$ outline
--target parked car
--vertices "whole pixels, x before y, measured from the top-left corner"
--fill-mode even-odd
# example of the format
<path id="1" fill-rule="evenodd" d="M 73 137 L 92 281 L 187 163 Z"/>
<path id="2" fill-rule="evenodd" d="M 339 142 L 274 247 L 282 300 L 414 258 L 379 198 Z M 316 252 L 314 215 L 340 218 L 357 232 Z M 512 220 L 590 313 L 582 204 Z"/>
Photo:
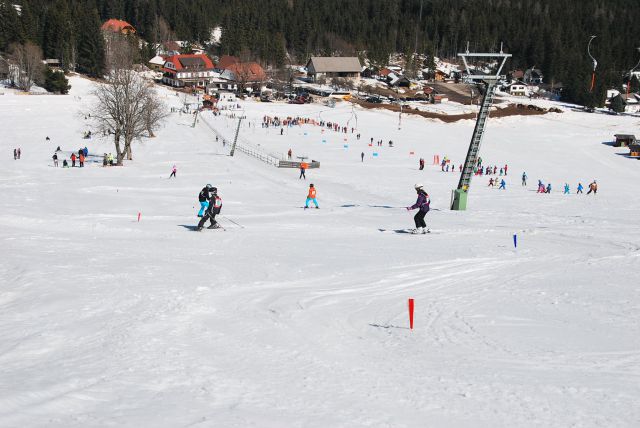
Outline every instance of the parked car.
<path id="1" fill-rule="evenodd" d="M 298 96 L 288 102 L 290 104 L 304 104 L 307 102 L 305 98 L 300 96 Z"/>
<path id="2" fill-rule="evenodd" d="M 378 97 L 368 97 L 366 100 L 367 102 L 372 103 L 382 103 L 382 99 Z"/>

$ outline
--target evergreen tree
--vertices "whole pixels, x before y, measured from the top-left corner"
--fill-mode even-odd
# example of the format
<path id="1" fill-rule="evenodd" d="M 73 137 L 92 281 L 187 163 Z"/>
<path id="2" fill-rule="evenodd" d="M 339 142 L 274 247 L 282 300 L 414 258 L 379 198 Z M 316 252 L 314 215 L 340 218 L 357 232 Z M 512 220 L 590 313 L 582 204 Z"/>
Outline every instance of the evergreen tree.
<path id="1" fill-rule="evenodd" d="M 44 87 L 47 91 L 55 93 L 63 94 L 67 94 L 71 86 L 68 84 L 68 80 L 62 71 L 54 71 L 50 68 L 46 68 L 45 75 Z"/>
<path id="2" fill-rule="evenodd" d="M 79 18 L 80 24 L 78 28 L 77 68 L 79 72 L 85 73 L 90 76 L 98 78 L 103 76 L 105 59 L 104 54 L 104 40 L 100 28 L 100 21 L 96 9 L 91 9 L 83 8 Z"/>
<path id="3" fill-rule="evenodd" d="M 617 113 L 621 113 L 625 111 L 625 106 L 626 104 L 621 95 L 619 94 L 611 99 L 610 105 L 609 109 Z"/>

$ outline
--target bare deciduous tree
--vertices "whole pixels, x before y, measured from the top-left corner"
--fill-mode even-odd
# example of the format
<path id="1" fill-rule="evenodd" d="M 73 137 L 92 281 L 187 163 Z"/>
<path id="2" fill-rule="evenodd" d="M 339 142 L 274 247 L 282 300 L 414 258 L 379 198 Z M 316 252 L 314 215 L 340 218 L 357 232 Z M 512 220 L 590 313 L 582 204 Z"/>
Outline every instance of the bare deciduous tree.
<path id="1" fill-rule="evenodd" d="M 9 47 L 10 57 L 14 65 L 11 78 L 14 85 L 20 89 L 28 92 L 36 80 L 41 78 L 44 70 L 42 59 L 42 50 L 36 45 L 30 42 L 23 44 L 14 43 Z"/>
<path id="2" fill-rule="evenodd" d="M 93 94 L 97 100 L 91 111 L 91 117 L 98 130 L 104 133 L 113 134 L 117 158 L 117 164 L 121 166 L 126 155 L 127 160 L 132 160 L 132 142 L 145 136 L 154 137 L 153 133 L 160 125 L 167 114 L 166 107 L 159 99 L 153 88 L 153 84 L 144 79 L 137 73 L 130 69 L 119 69 L 111 71 L 107 78 L 105 83 L 101 83 L 94 89 Z"/>
<path id="3" fill-rule="evenodd" d="M 119 70 L 132 69 L 136 59 L 137 54 L 134 39 L 123 34 L 108 32 L 105 37 L 105 64 L 108 72 L 113 72 Z"/>

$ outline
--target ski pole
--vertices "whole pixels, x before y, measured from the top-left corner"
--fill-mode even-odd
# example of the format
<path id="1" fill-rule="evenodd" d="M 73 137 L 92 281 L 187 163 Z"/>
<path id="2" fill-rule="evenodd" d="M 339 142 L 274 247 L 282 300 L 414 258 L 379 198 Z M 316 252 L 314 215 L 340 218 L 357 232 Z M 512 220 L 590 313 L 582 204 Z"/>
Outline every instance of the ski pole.
<path id="1" fill-rule="evenodd" d="M 227 220 L 228 220 L 234 224 L 240 227 L 240 228 L 244 228 L 245 227 L 241 225 L 229 218 L 225 216 L 220 216 L 222 217 Z"/>

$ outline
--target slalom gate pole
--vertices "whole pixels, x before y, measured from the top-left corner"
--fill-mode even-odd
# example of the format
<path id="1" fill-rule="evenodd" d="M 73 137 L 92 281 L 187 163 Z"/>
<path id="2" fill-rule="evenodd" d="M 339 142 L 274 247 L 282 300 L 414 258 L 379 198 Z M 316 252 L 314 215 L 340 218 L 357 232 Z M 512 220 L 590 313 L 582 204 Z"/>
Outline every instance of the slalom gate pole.
<path id="1" fill-rule="evenodd" d="M 409 297 L 408 302 L 409 319 L 410 325 L 410 329 L 413 330 L 414 322 L 414 299 Z"/>

